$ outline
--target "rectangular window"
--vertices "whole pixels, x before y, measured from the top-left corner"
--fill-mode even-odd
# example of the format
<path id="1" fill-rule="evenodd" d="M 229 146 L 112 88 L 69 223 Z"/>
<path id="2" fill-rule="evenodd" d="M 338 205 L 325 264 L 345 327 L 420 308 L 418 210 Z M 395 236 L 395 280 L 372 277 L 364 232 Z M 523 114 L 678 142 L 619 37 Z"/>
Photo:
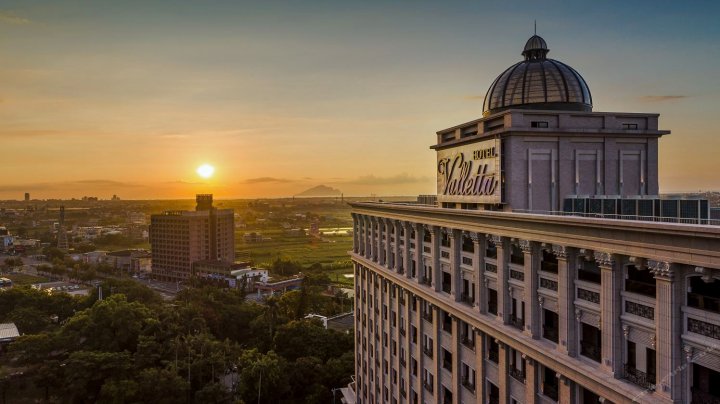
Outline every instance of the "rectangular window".
<path id="1" fill-rule="evenodd" d="M 534 128 L 548 128 L 549 126 L 548 122 L 546 121 L 531 121 L 531 127 Z"/>
<path id="2" fill-rule="evenodd" d="M 638 128 L 638 124 L 634 123 L 623 123 L 622 126 L 623 129 L 632 130 L 637 130 Z"/>

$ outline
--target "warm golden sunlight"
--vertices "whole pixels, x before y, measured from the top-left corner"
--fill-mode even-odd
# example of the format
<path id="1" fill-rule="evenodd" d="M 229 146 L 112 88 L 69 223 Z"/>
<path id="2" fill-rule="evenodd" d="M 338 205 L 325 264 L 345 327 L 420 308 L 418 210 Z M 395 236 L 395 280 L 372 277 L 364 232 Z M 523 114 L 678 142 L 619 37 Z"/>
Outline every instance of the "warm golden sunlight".
<path id="1" fill-rule="evenodd" d="M 207 164 L 203 164 L 197 168 L 196 173 L 200 176 L 204 178 L 210 178 L 213 174 L 215 170 L 215 168 L 211 165 Z"/>

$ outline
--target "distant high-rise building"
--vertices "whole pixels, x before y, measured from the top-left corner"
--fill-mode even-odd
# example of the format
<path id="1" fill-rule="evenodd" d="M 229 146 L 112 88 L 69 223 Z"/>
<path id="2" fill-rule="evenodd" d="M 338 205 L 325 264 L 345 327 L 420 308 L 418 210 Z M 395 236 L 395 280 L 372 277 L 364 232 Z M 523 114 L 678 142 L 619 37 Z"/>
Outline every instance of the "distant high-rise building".
<path id="1" fill-rule="evenodd" d="M 57 248 L 64 251 L 69 251 L 69 244 L 66 231 L 65 224 L 65 210 L 64 206 L 60 206 L 60 211 L 59 224 L 57 238 Z"/>
<path id="2" fill-rule="evenodd" d="M 26 192 L 24 195 L 24 199 L 26 203 L 29 203 L 30 201 L 30 193 Z"/>
<path id="3" fill-rule="evenodd" d="M 150 236 L 152 255 L 152 273 L 156 278 L 166 280 L 186 280 L 191 276 L 193 263 L 197 261 L 211 261 L 234 262 L 234 213 L 232 209 L 218 209 L 214 207 L 212 195 L 206 194 L 201 194 L 196 197 L 197 205 L 195 211 L 166 211 L 161 214 L 151 215 Z"/>

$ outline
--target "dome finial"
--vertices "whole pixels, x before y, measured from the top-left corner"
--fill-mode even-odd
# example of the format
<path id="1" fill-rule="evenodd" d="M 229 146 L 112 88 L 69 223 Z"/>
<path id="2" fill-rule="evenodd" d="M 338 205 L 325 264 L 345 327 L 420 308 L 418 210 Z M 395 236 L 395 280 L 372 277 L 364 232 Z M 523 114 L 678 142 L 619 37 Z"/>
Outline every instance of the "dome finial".
<path id="1" fill-rule="evenodd" d="M 534 20 L 534 35 L 537 35 L 537 20 Z"/>
<path id="2" fill-rule="evenodd" d="M 546 56 L 549 51 L 545 40 L 541 37 L 537 35 L 533 35 L 526 43 L 522 54 L 525 58 L 527 60 L 546 59 Z"/>

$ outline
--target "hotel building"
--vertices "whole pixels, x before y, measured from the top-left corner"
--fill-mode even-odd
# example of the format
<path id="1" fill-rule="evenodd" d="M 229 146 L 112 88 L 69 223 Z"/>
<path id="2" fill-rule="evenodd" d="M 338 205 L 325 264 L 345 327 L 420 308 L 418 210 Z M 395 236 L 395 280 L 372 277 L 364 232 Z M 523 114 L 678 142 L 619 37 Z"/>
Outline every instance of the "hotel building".
<path id="1" fill-rule="evenodd" d="M 214 207 L 212 195 L 202 194 L 196 197 L 197 205 L 195 211 L 168 211 L 151 216 L 150 235 L 150 241 L 152 253 L 152 273 L 154 278 L 172 281 L 184 281 L 191 277 L 193 263 L 200 261 L 207 262 L 227 262 L 232 263 L 234 259 L 234 213 L 232 209 L 218 209 Z"/>
<path id="2" fill-rule="evenodd" d="M 720 241 L 720 227 L 709 223 L 707 201 L 662 199 L 658 197 L 658 139 L 669 132 L 658 129 L 658 114 L 593 112 L 590 90 L 578 71 L 549 57 L 545 40 L 535 35 L 524 45 L 523 60 L 504 71 L 488 89 L 482 118 L 439 131 L 434 149 L 437 153 L 437 205 L 390 203 L 353 203 L 354 237 L 356 376 L 346 400 L 364 403 L 720 403 Z"/>

